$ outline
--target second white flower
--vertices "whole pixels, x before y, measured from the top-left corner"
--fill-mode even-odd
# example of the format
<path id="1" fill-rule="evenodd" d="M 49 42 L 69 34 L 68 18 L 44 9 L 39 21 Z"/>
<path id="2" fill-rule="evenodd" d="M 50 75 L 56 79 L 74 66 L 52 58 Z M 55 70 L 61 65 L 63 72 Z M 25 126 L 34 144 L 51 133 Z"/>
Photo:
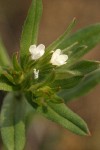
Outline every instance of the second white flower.
<path id="1" fill-rule="evenodd" d="M 50 61 L 52 64 L 53 65 L 59 66 L 63 65 L 67 63 L 66 61 L 68 60 L 68 55 L 64 54 L 62 54 L 60 49 L 57 49 L 57 50 L 53 52 L 52 57 Z"/>

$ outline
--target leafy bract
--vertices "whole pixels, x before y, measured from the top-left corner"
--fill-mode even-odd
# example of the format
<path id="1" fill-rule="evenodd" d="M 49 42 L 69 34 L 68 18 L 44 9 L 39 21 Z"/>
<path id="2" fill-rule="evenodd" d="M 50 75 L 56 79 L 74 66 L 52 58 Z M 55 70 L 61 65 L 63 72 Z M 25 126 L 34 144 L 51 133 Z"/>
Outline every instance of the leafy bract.
<path id="1" fill-rule="evenodd" d="M 100 83 L 100 69 L 98 69 L 94 71 L 86 76 L 80 83 L 80 84 L 75 87 L 71 89 L 67 89 L 63 90 L 57 94 L 60 96 L 67 102 L 71 100 L 84 95 L 97 85 Z"/>
<path id="2" fill-rule="evenodd" d="M 77 134 L 82 135 L 88 135 L 89 133 L 89 131 L 85 122 L 77 115 L 69 109 L 66 105 L 62 103 L 63 104 L 55 104 L 51 102 L 48 102 L 47 106 L 47 110 L 45 112 L 41 106 L 39 108 L 38 106 L 37 112 L 41 113 L 43 115 L 47 118 L 57 123 L 67 129 Z"/>
<path id="3" fill-rule="evenodd" d="M 5 97 L 1 111 L 1 136 L 4 144 L 7 149 L 8 150 L 22 150 L 24 149 L 25 139 L 25 125 L 24 121 L 25 110 L 26 107 L 25 106 L 24 97 L 19 97 L 19 96 L 12 93 L 10 93 Z"/>
<path id="4" fill-rule="evenodd" d="M 25 58 L 29 53 L 29 49 L 30 45 L 35 44 L 37 44 L 38 33 L 40 20 L 42 12 L 42 0 L 32 0 L 32 3 L 27 16 L 26 20 L 24 24 L 21 38 L 20 47 L 21 51 L 20 49 L 20 56 L 21 62 L 23 65 L 23 62 Z"/>

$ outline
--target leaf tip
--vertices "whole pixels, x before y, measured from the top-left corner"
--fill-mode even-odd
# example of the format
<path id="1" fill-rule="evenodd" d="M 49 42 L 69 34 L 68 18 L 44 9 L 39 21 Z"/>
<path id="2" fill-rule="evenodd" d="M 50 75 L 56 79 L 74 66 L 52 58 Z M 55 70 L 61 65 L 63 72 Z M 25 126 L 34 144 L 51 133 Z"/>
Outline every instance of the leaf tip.
<path id="1" fill-rule="evenodd" d="M 87 136 L 91 136 L 91 133 L 88 128 L 87 132 Z"/>
<path id="2" fill-rule="evenodd" d="M 73 22 L 76 22 L 76 17 L 74 17 L 73 20 Z"/>

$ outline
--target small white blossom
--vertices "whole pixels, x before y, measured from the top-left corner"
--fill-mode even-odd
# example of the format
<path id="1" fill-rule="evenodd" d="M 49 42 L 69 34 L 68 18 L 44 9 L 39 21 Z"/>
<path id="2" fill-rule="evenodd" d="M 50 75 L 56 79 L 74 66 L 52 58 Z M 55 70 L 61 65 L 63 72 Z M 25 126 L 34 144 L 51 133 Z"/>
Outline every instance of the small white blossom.
<path id="1" fill-rule="evenodd" d="M 34 71 L 34 79 L 38 79 L 39 77 L 39 70 L 33 69 Z"/>
<path id="2" fill-rule="evenodd" d="M 67 62 L 66 61 L 68 60 L 68 56 L 69 55 L 61 54 L 61 50 L 59 49 L 57 49 L 52 55 L 50 62 L 52 63 L 52 65 L 60 66 L 66 64 Z"/>
<path id="3" fill-rule="evenodd" d="M 31 45 L 29 49 L 29 51 L 31 54 L 31 56 L 32 60 L 36 60 L 40 58 L 42 55 L 43 57 L 43 55 L 45 52 L 45 46 L 42 44 L 37 45 L 39 46 L 33 45 Z"/>

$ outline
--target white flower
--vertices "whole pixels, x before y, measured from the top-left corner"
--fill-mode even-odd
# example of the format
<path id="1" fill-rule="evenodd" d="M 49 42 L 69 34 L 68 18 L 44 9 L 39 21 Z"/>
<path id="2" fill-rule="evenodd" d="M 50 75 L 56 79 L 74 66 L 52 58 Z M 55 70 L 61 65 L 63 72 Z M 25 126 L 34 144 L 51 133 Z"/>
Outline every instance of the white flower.
<path id="1" fill-rule="evenodd" d="M 34 71 L 34 79 L 38 79 L 39 77 L 39 70 L 33 69 Z"/>
<path id="2" fill-rule="evenodd" d="M 31 56 L 32 60 L 36 60 L 40 58 L 45 52 L 45 46 L 42 44 L 37 45 L 39 46 L 33 45 L 30 46 L 29 51 L 31 54 Z"/>
<path id="3" fill-rule="evenodd" d="M 53 65 L 59 66 L 63 65 L 67 63 L 66 61 L 68 60 L 68 55 L 62 54 L 61 55 L 61 51 L 62 50 L 58 49 L 54 52 L 53 51 L 52 57 L 50 61 L 52 64 Z"/>

